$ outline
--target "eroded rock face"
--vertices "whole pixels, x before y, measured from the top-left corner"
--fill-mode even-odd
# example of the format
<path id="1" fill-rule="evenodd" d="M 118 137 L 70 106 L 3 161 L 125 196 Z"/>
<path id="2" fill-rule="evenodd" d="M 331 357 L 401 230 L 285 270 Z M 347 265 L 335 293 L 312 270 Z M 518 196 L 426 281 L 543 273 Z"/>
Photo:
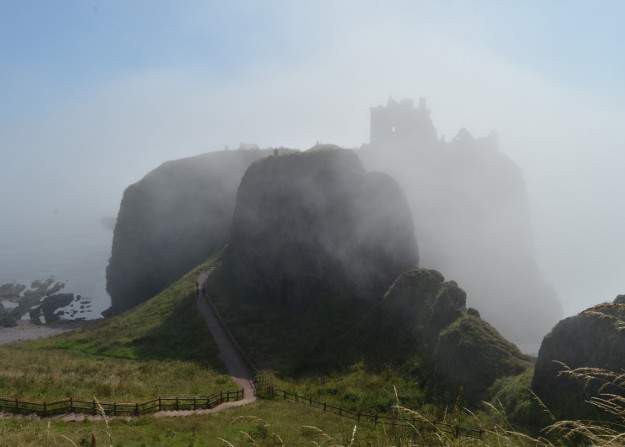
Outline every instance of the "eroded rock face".
<path id="1" fill-rule="evenodd" d="M 619 295 L 613 303 L 596 306 L 577 315 L 560 321 L 544 338 L 536 362 L 532 388 L 550 409 L 562 417 L 583 417 L 588 414 L 592 414 L 592 410 L 583 403 L 598 392 L 598 387 L 592 383 L 585 389 L 583 381 L 559 375 L 560 372 L 568 368 L 600 368 L 621 373 L 625 368 L 625 332 L 617 330 L 617 324 L 625 319 L 625 295 Z"/>
<path id="2" fill-rule="evenodd" d="M 167 162 L 148 174 L 140 181 L 128 187 L 124 193 L 115 227 L 111 255 L 107 269 L 107 290 L 111 297 L 111 313 L 121 312 L 148 299 L 161 291 L 191 268 L 202 262 L 226 244 L 234 207 L 236 191 L 244 172 L 251 163 L 274 152 L 258 149 L 214 152 L 189 158 Z"/>
<path id="3" fill-rule="evenodd" d="M 403 193 L 394 180 L 382 173 L 366 173 L 354 152 L 334 147 L 322 147 L 303 153 L 296 153 L 263 159 L 251 166 L 243 177 L 238 193 L 227 256 L 236 279 L 257 297 L 262 297 L 275 305 L 288 308 L 305 306 L 320 296 L 380 297 L 399 273 L 416 266 L 418 259 L 412 216 Z"/>
<path id="4" fill-rule="evenodd" d="M 497 378 L 521 373 L 530 366 L 530 359 L 521 353 L 516 346 L 505 339 L 487 322 L 481 319 L 475 309 L 470 312 L 466 309 L 466 294 L 455 281 L 445 281 L 443 275 L 433 270 L 420 269 L 405 272 L 397 279 L 384 298 L 384 315 L 397 333 L 406 334 L 418 348 L 418 353 L 432 364 L 432 372 L 452 389 L 462 387 L 468 400 L 476 402 L 485 397 L 488 389 Z"/>

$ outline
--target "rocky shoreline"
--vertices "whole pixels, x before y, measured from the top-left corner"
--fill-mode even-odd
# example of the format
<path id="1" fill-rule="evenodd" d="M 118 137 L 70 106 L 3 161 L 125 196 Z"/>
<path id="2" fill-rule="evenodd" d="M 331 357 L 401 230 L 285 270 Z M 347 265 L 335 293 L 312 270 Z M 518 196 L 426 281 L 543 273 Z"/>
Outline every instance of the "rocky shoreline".
<path id="1" fill-rule="evenodd" d="M 32 281 L 29 287 L 23 284 L 15 283 L 7 283 L 0 286 L 0 327 L 9 328 L 14 327 L 27 316 L 34 325 L 42 323 L 47 324 L 63 321 L 82 320 L 91 308 L 91 300 L 72 293 L 58 293 L 65 287 L 65 283 L 56 281 L 52 275 L 45 279 Z"/>

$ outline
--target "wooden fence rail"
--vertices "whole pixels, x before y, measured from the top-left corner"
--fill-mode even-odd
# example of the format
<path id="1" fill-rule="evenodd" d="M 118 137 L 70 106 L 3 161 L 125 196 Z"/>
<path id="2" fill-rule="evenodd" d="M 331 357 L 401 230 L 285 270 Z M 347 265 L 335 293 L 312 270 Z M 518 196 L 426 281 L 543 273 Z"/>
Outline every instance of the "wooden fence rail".
<path id="1" fill-rule="evenodd" d="M 296 394 L 283 390 L 277 389 L 271 385 L 259 371 L 243 350 L 228 328 L 225 322 L 208 296 L 205 292 L 205 297 L 212 308 L 222 327 L 241 356 L 249 368 L 254 373 L 256 388 L 265 390 L 269 395 L 281 397 L 285 400 L 291 400 L 300 403 L 346 418 L 352 419 L 359 422 L 363 422 L 396 426 L 404 426 L 415 427 L 418 425 L 423 429 L 428 429 L 441 431 L 452 434 L 454 437 L 462 436 L 474 438 L 481 438 L 484 431 L 479 429 L 475 429 L 436 421 L 426 421 L 413 418 L 404 418 L 393 416 L 368 414 L 357 412 L 328 404 L 316 401 L 309 397 L 300 396 Z"/>
<path id="2" fill-rule="evenodd" d="M 244 397 L 244 390 L 222 391 L 211 396 L 188 398 L 164 398 L 160 397 L 143 403 L 127 403 L 87 401 L 70 398 L 66 400 L 40 403 L 0 397 L 0 411 L 16 414 L 25 415 L 35 414 L 41 417 L 49 417 L 71 413 L 100 414 L 115 416 L 137 416 L 162 411 L 172 410 L 173 411 L 188 410 L 211 409 L 224 402 L 240 400 Z"/>
<path id="3" fill-rule="evenodd" d="M 362 423 L 362 422 L 395 426 L 400 426 L 428 428 L 449 433 L 456 437 L 461 436 L 476 438 L 480 438 L 484 431 L 436 421 L 426 421 L 422 419 L 412 418 L 408 418 L 397 416 L 380 415 L 357 412 L 322 402 L 317 401 L 309 397 L 301 396 L 284 390 L 272 389 L 272 395 L 296 402 L 304 404 L 321 410 L 330 413 Z"/>

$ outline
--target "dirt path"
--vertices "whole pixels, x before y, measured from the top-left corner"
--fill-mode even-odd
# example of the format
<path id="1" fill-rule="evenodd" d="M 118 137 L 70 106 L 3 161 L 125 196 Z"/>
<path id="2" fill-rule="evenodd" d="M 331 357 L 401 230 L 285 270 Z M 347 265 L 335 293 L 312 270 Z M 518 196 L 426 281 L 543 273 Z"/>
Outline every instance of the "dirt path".
<path id="1" fill-rule="evenodd" d="M 230 402 L 221 404 L 228 407 L 243 405 L 257 400 L 256 389 L 254 382 L 253 383 L 254 376 L 249 370 L 220 323 L 212 308 L 208 302 L 208 298 L 204 293 L 204 284 L 210 272 L 206 272 L 199 277 L 198 282 L 200 286 L 200 291 L 197 302 L 200 311 L 220 351 L 219 357 L 224 363 L 231 378 L 238 386 L 244 390 L 244 399 L 234 402 Z"/>
<path id="2" fill-rule="evenodd" d="M 200 292 L 197 297 L 197 305 L 219 349 L 219 357 L 225 365 L 231 380 L 236 383 L 239 388 L 243 389 L 244 398 L 240 400 L 231 402 L 225 402 L 211 409 L 180 411 L 162 411 L 152 414 L 153 417 L 177 417 L 195 414 L 205 414 L 220 411 L 227 408 L 236 407 L 248 404 L 257 400 L 256 390 L 253 380 L 253 376 L 234 347 L 230 339 L 224 330 L 208 301 L 208 297 L 203 294 L 204 284 L 210 272 L 202 273 L 198 278 Z M 87 418 L 91 420 L 101 420 L 105 418 L 100 415 L 70 414 L 53 417 L 57 419 L 62 419 L 66 421 L 82 421 Z M 7 413 L 0 413 L 0 419 L 11 417 L 22 417 Z M 112 415 L 106 417 L 106 419 L 113 419 Z M 126 420 L 133 417 L 125 417 Z"/>

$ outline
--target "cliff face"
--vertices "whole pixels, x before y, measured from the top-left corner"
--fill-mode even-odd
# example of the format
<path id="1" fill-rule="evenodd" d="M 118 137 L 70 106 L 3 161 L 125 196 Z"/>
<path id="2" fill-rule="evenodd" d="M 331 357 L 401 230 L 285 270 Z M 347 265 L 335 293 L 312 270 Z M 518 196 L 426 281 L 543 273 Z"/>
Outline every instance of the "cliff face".
<path id="1" fill-rule="evenodd" d="M 543 339 L 536 363 L 532 386 L 534 391 L 554 413 L 564 418 L 587 417 L 595 413 L 586 402 L 590 397 L 598 395 L 600 383 L 592 381 L 586 382 L 558 374 L 568 368 L 599 368 L 619 373 L 625 369 L 625 334 L 620 328 L 625 320 L 625 295 L 620 295 L 610 304 L 600 305 L 589 309 L 578 315 L 561 320 Z M 604 388 L 602 392 L 615 392 L 609 388 Z M 621 394 L 623 389 L 618 389 L 615 394 Z"/>
<path id="2" fill-rule="evenodd" d="M 255 297 L 264 297 L 271 303 L 284 307 L 304 307 L 319 296 L 368 297 L 380 296 L 400 273 L 418 265 L 417 247 L 411 214 L 402 191 L 389 176 L 378 173 L 366 173 L 356 155 L 350 151 L 329 147 L 312 151 L 267 158 L 252 165 L 243 177 L 238 191 L 227 258 L 237 282 L 252 291 Z"/>
<path id="3" fill-rule="evenodd" d="M 372 108 L 371 144 L 363 146 L 359 154 L 366 169 L 386 172 L 396 179 L 403 190 L 414 213 L 422 266 L 440 271 L 459 282 L 468 293 L 470 305 L 479 308 L 483 316 L 508 338 L 536 351 L 541 339 L 561 316 L 562 310 L 553 290 L 543 279 L 535 261 L 526 187 L 521 170 L 505 155 L 499 151 L 496 137 L 474 138 L 463 128 L 449 143 L 437 136 L 424 100 L 416 108 L 407 100 L 397 103 L 391 100 L 388 107 Z"/>
<path id="4" fill-rule="evenodd" d="M 486 396 L 488 388 L 496 378 L 517 374 L 528 368 L 530 360 L 473 311 L 466 309 L 466 293 L 453 281 L 446 282 L 438 271 L 414 269 L 418 261 L 416 244 L 411 214 L 402 191 L 389 176 L 378 173 L 366 173 L 354 152 L 333 148 L 321 148 L 307 152 L 263 159 L 249 167 L 239 186 L 230 239 L 220 274 L 237 286 L 238 294 L 228 293 L 216 302 L 221 308 L 236 315 L 232 323 L 237 333 L 252 334 L 253 340 L 244 338 L 242 343 L 254 352 L 269 351 L 278 362 L 266 367 L 285 368 L 295 374 L 341 369 L 363 359 L 370 363 L 395 364 L 419 357 L 422 368 L 415 379 L 445 390 L 445 397 L 455 396 L 460 386 L 465 387 L 465 399 L 475 402 Z M 235 326 L 242 321 L 246 322 L 245 329 Z M 264 334 L 260 343 L 253 334 Z"/>
<path id="5" fill-rule="evenodd" d="M 251 163 L 272 153 L 268 150 L 235 150 L 209 153 L 190 158 L 167 162 L 148 174 L 140 181 L 128 187 L 124 193 L 114 232 L 111 257 L 107 269 L 107 290 L 111 297 L 113 313 L 120 312 L 146 300 L 162 290 L 190 269 L 224 246 L 227 240 L 234 207 L 236 191 L 243 174 Z"/>

